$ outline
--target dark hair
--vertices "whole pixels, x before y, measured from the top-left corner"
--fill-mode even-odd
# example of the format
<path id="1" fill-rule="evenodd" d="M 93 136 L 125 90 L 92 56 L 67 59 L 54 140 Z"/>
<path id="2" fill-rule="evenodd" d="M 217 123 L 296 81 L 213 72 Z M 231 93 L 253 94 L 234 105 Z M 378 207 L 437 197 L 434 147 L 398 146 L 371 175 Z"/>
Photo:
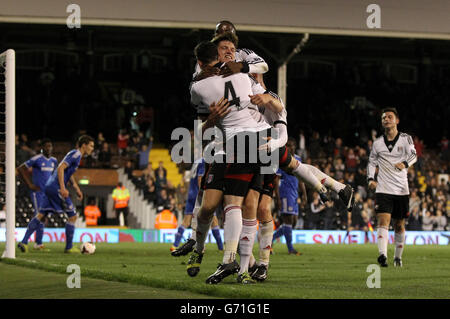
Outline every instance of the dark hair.
<path id="1" fill-rule="evenodd" d="M 287 142 L 286 145 L 289 143 L 294 144 L 296 147 L 297 142 L 295 138 L 291 137 L 289 137 Z"/>
<path id="2" fill-rule="evenodd" d="M 118 182 L 117 186 L 120 187 L 124 186 L 123 185 L 123 183 L 122 182 Z"/>
<path id="3" fill-rule="evenodd" d="M 236 33 L 236 29 L 233 23 L 227 20 L 221 20 L 223 21 L 218 21 L 220 22 L 216 25 L 215 34 L 216 36 L 222 25 L 229 25 L 227 26 L 231 27 L 231 31 L 228 32 Z"/>
<path id="4" fill-rule="evenodd" d="M 80 136 L 77 142 L 78 147 L 80 147 L 84 144 L 89 144 L 91 142 L 95 142 L 95 141 L 91 136 L 87 135 L 84 135 Z"/>
<path id="5" fill-rule="evenodd" d="M 204 41 L 200 43 L 195 47 L 194 52 L 196 59 L 203 63 L 208 64 L 218 59 L 218 53 L 216 44 L 213 43 L 208 41 Z"/>
<path id="6" fill-rule="evenodd" d="M 397 110 L 395 107 L 388 107 L 390 108 L 386 108 L 382 109 L 381 114 L 381 115 L 386 112 L 393 112 L 397 118 L 399 118 Z"/>
<path id="7" fill-rule="evenodd" d="M 238 46 L 238 38 L 235 34 L 228 32 L 221 34 L 214 37 L 211 41 L 212 43 L 216 44 L 216 46 L 222 41 L 229 41 L 233 43 L 236 49 Z"/>
<path id="8" fill-rule="evenodd" d="M 52 142 L 49 138 L 45 138 L 41 140 L 40 145 L 41 147 L 45 147 L 43 146 L 48 143 L 52 143 Z"/>

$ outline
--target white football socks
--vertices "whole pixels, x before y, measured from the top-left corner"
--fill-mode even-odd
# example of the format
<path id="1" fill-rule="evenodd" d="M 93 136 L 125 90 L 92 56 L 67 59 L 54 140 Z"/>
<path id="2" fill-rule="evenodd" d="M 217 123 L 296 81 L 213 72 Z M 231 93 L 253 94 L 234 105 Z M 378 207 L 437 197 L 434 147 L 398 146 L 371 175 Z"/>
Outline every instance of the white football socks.
<path id="1" fill-rule="evenodd" d="M 240 236 L 242 229 L 242 212 L 240 206 L 232 205 L 227 205 L 224 209 L 225 220 L 224 223 L 224 242 L 225 244 L 223 260 L 223 264 L 227 264 L 235 261 L 237 248 L 239 242 Z"/>
<path id="2" fill-rule="evenodd" d="M 387 253 L 388 239 L 389 241 L 388 234 L 388 229 L 378 227 L 377 230 L 377 240 L 379 253 L 380 255 L 382 254 L 386 256 L 387 258 Z"/>
<path id="3" fill-rule="evenodd" d="M 394 257 L 397 258 L 401 259 L 405 242 L 405 232 L 399 233 L 395 232 L 394 236 L 395 242 L 395 252 Z"/>
<path id="4" fill-rule="evenodd" d="M 314 166 L 307 164 L 302 164 L 307 167 L 322 184 L 328 188 L 330 188 L 339 194 L 339 190 L 340 191 L 346 187 L 346 185 L 341 183 L 324 173 Z"/>
<path id="5" fill-rule="evenodd" d="M 327 192 L 326 188 L 314 175 L 311 170 L 309 170 L 307 166 L 299 162 L 296 168 L 292 172 L 295 176 L 318 192 L 321 193 Z"/>
<path id="6" fill-rule="evenodd" d="M 242 227 L 242 231 L 240 237 L 239 245 L 240 255 L 240 267 L 239 274 L 241 274 L 248 271 L 249 264 L 257 231 L 257 219 L 244 219 L 243 217 L 242 222 L 243 226 Z"/>
<path id="7" fill-rule="evenodd" d="M 272 244 L 273 234 L 273 232 L 274 224 L 272 219 L 270 222 L 264 223 L 260 223 L 259 234 L 259 260 L 258 265 L 263 264 L 267 266 L 269 264 L 270 256 L 270 252 Z"/>

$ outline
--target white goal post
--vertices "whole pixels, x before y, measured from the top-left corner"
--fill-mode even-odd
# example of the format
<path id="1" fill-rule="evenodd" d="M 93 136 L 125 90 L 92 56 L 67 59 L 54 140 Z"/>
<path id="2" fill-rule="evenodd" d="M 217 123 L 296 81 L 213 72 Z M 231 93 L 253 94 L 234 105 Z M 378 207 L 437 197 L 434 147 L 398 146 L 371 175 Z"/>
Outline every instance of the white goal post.
<path id="1" fill-rule="evenodd" d="M 0 135 L 2 144 L 0 150 L 2 154 L 1 165 L 5 165 L 5 176 L 2 191 L 5 200 L 6 222 L 6 248 L 1 258 L 15 258 L 15 212 L 16 208 L 15 197 L 15 189 L 16 185 L 15 178 L 15 90 L 15 51 L 10 49 L 0 54 L 0 72 L 1 76 L 0 85 L 0 100 L 1 128 Z"/>

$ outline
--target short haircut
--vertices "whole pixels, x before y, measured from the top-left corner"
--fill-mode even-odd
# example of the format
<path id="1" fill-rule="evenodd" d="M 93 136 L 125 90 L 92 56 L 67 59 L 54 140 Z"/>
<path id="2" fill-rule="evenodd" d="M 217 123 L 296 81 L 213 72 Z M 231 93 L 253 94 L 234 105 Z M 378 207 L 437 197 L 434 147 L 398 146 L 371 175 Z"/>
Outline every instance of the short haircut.
<path id="1" fill-rule="evenodd" d="M 77 143 L 78 147 L 80 147 L 84 144 L 89 144 L 90 142 L 94 142 L 95 140 L 91 136 L 87 135 L 84 135 L 80 136 Z"/>
<path id="2" fill-rule="evenodd" d="M 211 41 L 213 43 L 217 45 L 222 41 L 229 41 L 233 43 L 236 49 L 238 46 L 238 38 L 235 34 L 228 32 L 225 33 L 221 34 L 214 37 Z"/>
<path id="3" fill-rule="evenodd" d="M 218 53 L 216 44 L 213 43 L 208 41 L 203 41 L 196 46 L 194 50 L 194 54 L 195 54 L 197 60 L 202 62 L 203 63 L 208 64 L 212 62 L 213 61 L 218 60 Z"/>
<path id="4" fill-rule="evenodd" d="M 41 140 L 40 145 L 41 147 L 45 147 L 43 146 L 48 143 L 52 143 L 52 142 L 49 138 L 45 138 Z"/>
<path id="5" fill-rule="evenodd" d="M 227 20 L 223 20 L 221 21 L 216 25 L 215 34 L 218 34 L 218 32 L 221 26 L 224 25 L 229 25 L 227 26 L 231 27 L 232 31 L 229 32 L 236 33 L 236 29 L 233 23 Z"/>
<path id="6" fill-rule="evenodd" d="M 289 137 L 287 143 L 285 144 L 289 144 L 288 143 L 296 145 L 297 143 L 296 139 L 292 137 Z"/>
<path id="7" fill-rule="evenodd" d="M 381 115 L 385 113 L 386 112 L 393 112 L 397 118 L 399 118 L 397 110 L 395 107 L 390 107 L 382 109 L 381 114 Z"/>

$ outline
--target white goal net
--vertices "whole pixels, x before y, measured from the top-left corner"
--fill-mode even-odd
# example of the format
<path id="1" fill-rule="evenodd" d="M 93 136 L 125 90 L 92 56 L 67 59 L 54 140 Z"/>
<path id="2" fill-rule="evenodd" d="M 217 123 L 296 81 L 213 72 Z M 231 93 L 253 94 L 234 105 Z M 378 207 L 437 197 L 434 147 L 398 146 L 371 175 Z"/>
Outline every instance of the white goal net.
<path id="1" fill-rule="evenodd" d="M 0 210 L 5 212 L 4 216 L 6 224 L 6 248 L 2 256 L 5 258 L 15 258 L 15 54 L 14 50 L 10 49 L 0 54 L 0 168 Z M 0 233 L 0 238 L 4 236 Z"/>

